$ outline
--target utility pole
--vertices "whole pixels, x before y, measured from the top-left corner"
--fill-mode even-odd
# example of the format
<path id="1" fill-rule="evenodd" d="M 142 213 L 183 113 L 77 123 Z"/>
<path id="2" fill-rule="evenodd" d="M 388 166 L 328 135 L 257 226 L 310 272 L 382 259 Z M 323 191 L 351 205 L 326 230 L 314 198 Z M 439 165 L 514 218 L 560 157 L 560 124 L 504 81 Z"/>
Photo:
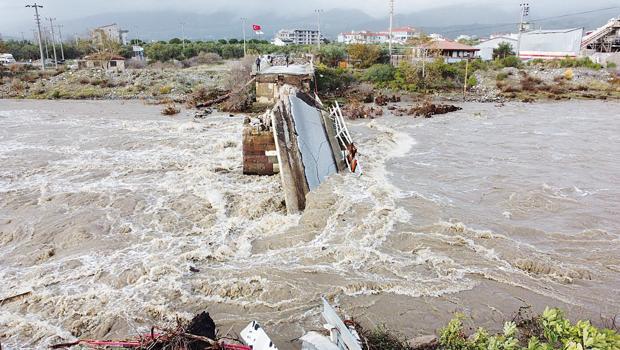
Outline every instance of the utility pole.
<path id="1" fill-rule="evenodd" d="M 321 35 L 320 18 L 320 14 L 324 11 L 321 9 L 316 9 L 315 11 L 317 15 L 317 24 L 318 34 L 318 38 L 317 42 L 318 48 L 320 51 L 321 45 Z"/>
<path id="2" fill-rule="evenodd" d="M 245 30 L 247 18 L 243 17 L 241 18 L 242 24 L 243 39 L 243 43 L 244 59 L 246 55 L 247 54 L 246 39 L 246 32 Z"/>
<path id="3" fill-rule="evenodd" d="M 392 59 L 392 42 L 393 32 L 392 34 L 393 26 L 394 5 L 394 0 L 389 0 L 390 11 L 389 22 L 389 34 L 388 39 L 389 49 L 390 63 Z"/>
<path id="4" fill-rule="evenodd" d="M 45 70 L 45 60 L 43 56 L 43 50 L 41 33 L 40 18 L 38 11 L 38 8 L 42 8 L 44 6 L 39 5 L 35 3 L 31 5 L 26 5 L 26 7 L 33 7 L 35 10 L 35 20 L 37 24 L 38 32 L 38 38 L 40 53 L 42 70 Z"/>
<path id="5" fill-rule="evenodd" d="M 518 38 L 516 54 L 519 59 L 520 56 L 520 52 L 522 33 L 524 30 L 524 18 L 528 16 L 530 8 L 529 3 L 521 3 L 520 5 L 521 9 L 521 13 L 520 20 Z"/>
<path id="6" fill-rule="evenodd" d="M 55 40 L 54 29 L 53 20 L 57 19 L 55 18 L 46 18 L 48 19 L 50 23 L 50 27 L 52 38 L 52 43 L 54 58 L 55 67 L 57 70 L 58 66 L 57 57 L 55 46 Z"/>
<path id="7" fill-rule="evenodd" d="M 63 41 L 61 29 L 64 26 L 62 25 L 57 25 L 58 30 L 59 34 L 59 38 L 61 51 L 61 56 L 63 63 L 65 60 L 64 52 Z"/>
<path id="8" fill-rule="evenodd" d="M 45 54 L 46 60 L 50 58 L 48 47 L 48 41 L 49 37 L 47 27 L 44 27 L 43 30 L 45 35 L 44 38 Z"/>
<path id="9" fill-rule="evenodd" d="M 74 37 L 76 48 L 79 44 L 79 40 L 78 33 L 74 33 Z"/>

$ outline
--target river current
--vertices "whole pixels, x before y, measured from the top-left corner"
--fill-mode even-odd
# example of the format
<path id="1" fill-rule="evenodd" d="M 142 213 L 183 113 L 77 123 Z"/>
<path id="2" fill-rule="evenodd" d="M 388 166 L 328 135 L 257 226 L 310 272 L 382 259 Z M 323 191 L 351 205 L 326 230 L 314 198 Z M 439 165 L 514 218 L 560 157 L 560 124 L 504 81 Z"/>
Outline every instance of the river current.
<path id="1" fill-rule="evenodd" d="M 286 215 L 279 177 L 242 176 L 241 136 L 243 116 L 214 115 L 195 122 L 189 116 L 163 117 L 157 107 L 134 102 L 100 101 L 0 101 L 0 299 L 25 293 L 0 305 L 0 343 L 7 349 L 40 348 L 77 337 L 122 338 L 138 334 L 154 325 L 168 325 L 207 309 L 222 330 L 240 330 L 253 319 L 260 321 L 281 349 L 296 348 L 292 339 L 320 326 L 320 295 L 324 295 L 367 327 L 383 324 L 408 336 L 431 333 L 460 310 L 478 325 L 496 327 L 523 306 L 539 313 L 546 305 L 563 307 L 571 318 L 588 318 L 601 324 L 620 313 L 620 103 L 591 101 L 496 105 L 466 103 L 461 111 L 429 119 L 390 116 L 348 123 L 360 153 L 363 176 L 335 175 L 308 196 L 308 208 L 302 215 Z"/>

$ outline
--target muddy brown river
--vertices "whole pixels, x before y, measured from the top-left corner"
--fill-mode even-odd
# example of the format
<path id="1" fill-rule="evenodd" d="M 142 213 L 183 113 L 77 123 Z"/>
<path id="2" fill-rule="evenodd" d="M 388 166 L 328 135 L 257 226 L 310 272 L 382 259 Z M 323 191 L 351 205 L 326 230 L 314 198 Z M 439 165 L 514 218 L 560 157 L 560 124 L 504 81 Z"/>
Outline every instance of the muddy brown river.
<path id="1" fill-rule="evenodd" d="M 464 104 L 462 111 L 429 119 L 396 117 L 350 122 L 350 129 L 358 144 L 363 176 L 336 175 L 309 196 L 307 210 L 301 215 L 286 215 L 279 177 L 242 176 L 241 135 L 243 116 L 214 115 L 196 122 L 190 116 L 163 117 L 158 108 L 137 102 L 35 101 L 0 101 L 0 299 L 26 293 L 0 304 L 0 342 L 4 349 L 37 349 L 78 337 L 116 339 L 138 334 L 155 325 L 168 325 L 207 309 L 221 329 L 239 331 L 252 320 L 259 320 L 282 350 L 300 347 L 293 339 L 320 327 L 320 295 L 325 295 L 344 312 L 369 327 L 383 324 L 408 336 L 430 333 L 450 319 L 455 311 L 466 313 L 472 323 L 496 329 L 521 307 L 530 306 L 534 313 L 548 306 L 563 307 L 571 318 L 589 318 L 599 325 L 620 313 L 620 102 L 581 101 L 527 104 Z"/>

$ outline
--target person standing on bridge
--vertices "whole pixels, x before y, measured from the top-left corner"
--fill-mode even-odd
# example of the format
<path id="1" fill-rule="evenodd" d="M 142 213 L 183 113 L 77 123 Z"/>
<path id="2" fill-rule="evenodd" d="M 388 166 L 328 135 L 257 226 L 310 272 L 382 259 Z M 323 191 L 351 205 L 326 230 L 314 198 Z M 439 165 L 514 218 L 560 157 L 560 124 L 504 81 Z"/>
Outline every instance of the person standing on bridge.
<path id="1" fill-rule="evenodd" d="M 286 54 L 285 61 L 286 59 L 286 65 L 288 68 L 289 64 L 290 58 L 289 54 Z"/>
<path id="2" fill-rule="evenodd" d="M 261 60 L 260 56 L 256 58 L 256 68 L 257 72 L 260 72 L 261 64 Z"/>

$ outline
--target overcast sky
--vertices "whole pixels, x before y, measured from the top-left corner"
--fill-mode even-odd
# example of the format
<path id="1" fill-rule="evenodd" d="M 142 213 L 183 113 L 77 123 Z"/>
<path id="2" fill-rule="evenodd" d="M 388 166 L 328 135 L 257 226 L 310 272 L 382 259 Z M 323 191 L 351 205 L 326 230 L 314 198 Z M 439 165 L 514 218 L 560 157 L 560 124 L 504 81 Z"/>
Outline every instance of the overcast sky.
<path id="1" fill-rule="evenodd" d="M 37 2 L 44 6 L 43 15 L 55 17 L 61 21 L 110 12 L 125 12 L 149 10 L 171 10 L 179 12 L 206 13 L 221 11 L 235 11 L 244 16 L 261 13 L 275 13 L 279 15 L 285 15 L 293 13 L 297 16 L 307 13 L 312 13 L 314 9 L 320 8 L 326 10 L 341 8 L 359 9 L 373 16 L 380 17 L 385 16 L 388 11 L 388 0 L 266 0 L 38 0 Z M 485 5 L 510 10 L 518 11 L 520 0 L 396 0 L 396 12 L 409 13 L 436 7 L 454 6 L 454 10 L 458 12 L 458 6 Z M 590 10 L 619 4 L 619 0 L 529 0 L 532 6 L 540 15 L 556 15 L 585 10 Z M 31 27 L 33 9 L 27 9 L 23 6 L 36 0 L 0 0 L 0 33 L 9 33 L 21 30 L 24 26 Z"/>

